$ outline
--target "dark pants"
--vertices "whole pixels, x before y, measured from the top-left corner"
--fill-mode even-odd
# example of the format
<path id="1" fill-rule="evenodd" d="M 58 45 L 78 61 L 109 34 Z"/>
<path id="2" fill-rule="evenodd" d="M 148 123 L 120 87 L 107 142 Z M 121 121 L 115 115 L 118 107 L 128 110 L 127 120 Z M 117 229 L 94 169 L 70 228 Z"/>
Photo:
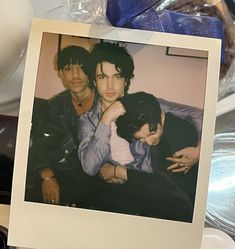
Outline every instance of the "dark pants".
<path id="1" fill-rule="evenodd" d="M 92 177 L 85 174 L 81 168 L 75 168 L 77 169 L 65 170 L 54 170 L 55 177 L 59 185 L 60 189 L 60 205 L 69 206 L 75 206 L 80 207 L 89 208 L 93 202 L 94 196 L 96 193 L 97 182 L 97 178 Z M 35 178 L 27 177 L 26 187 L 25 194 L 25 200 L 27 201 L 43 203 L 43 199 L 41 185 L 42 187 L 42 181 L 39 177 Z"/>
<path id="2" fill-rule="evenodd" d="M 169 171 L 166 171 L 166 173 L 182 190 L 183 191 L 188 195 L 194 205 L 195 200 L 196 188 L 197 182 L 198 168 L 198 164 L 194 165 L 193 165 L 189 171 L 185 174 L 182 172 L 178 173 L 174 173 Z"/>
<path id="3" fill-rule="evenodd" d="M 168 177 L 163 173 L 159 172 L 152 174 L 145 173 L 133 170 L 128 170 L 128 182 L 123 184 L 110 184 L 100 180 L 99 185 L 99 192 L 96 196 L 96 202 L 94 208 L 101 210 L 106 211 L 151 217 L 181 221 L 191 222 L 193 215 L 193 208 L 192 203 L 186 194 Z"/>

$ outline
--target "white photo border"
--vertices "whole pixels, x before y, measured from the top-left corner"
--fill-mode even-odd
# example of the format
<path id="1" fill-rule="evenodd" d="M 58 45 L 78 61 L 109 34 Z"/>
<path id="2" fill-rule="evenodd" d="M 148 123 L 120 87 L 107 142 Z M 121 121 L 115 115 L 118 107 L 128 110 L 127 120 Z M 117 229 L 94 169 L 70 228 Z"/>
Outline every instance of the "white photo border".
<path id="1" fill-rule="evenodd" d="M 125 248 L 138 249 L 200 249 L 204 222 L 213 139 L 214 131 L 220 60 L 220 53 L 221 41 L 216 39 L 196 37 L 146 31 L 124 29 L 113 27 L 106 27 L 60 21 L 34 19 L 29 41 L 27 55 L 21 101 L 16 149 L 11 208 L 8 244 L 13 245 L 32 248 L 69 249 L 79 248 L 86 249 L 121 249 Z M 208 62 L 203 123 L 199 173 L 193 221 L 192 223 L 180 222 L 105 212 L 34 203 L 24 202 L 26 172 L 33 103 L 42 36 L 44 32 L 73 35 L 111 40 L 140 43 L 154 45 L 184 48 L 208 51 Z"/>

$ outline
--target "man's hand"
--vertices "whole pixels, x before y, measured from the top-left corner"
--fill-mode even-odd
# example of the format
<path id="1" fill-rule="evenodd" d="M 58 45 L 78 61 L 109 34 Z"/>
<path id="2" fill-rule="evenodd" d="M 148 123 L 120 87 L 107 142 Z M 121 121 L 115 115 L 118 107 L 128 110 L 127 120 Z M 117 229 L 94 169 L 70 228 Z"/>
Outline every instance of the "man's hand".
<path id="1" fill-rule="evenodd" d="M 127 171 L 125 166 L 121 166 L 121 165 L 116 166 L 110 163 L 107 163 L 103 165 L 100 170 L 100 177 L 106 181 L 106 182 L 111 183 L 124 183 L 126 180 L 127 182 Z"/>
<path id="2" fill-rule="evenodd" d="M 187 147 L 173 154 L 172 157 L 167 157 L 166 159 L 171 161 L 174 163 L 168 167 L 167 170 L 171 170 L 171 171 L 176 173 L 183 172 L 186 174 L 191 168 L 194 164 L 198 162 L 200 154 L 200 147 L 199 146 L 195 147 Z"/>
<path id="3" fill-rule="evenodd" d="M 110 163 L 106 163 L 101 167 L 100 172 L 100 177 L 106 181 L 114 177 L 115 177 L 115 168 L 116 166 Z"/>
<path id="4" fill-rule="evenodd" d="M 119 101 L 114 102 L 111 106 L 110 104 L 110 106 L 104 113 L 101 119 L 101 122 L 107 125 L 109 125 L 112 123 L 110 122 L 115 122 L 118 117 L 122 115 L 126 112 L 121 102 Z"/>
<path id="5" fill-rule="evenodd" d="M 60 200 L 60 188 L 58 183 L 54 175 L 54 172 L 49 168 L 44 168 L 40 173 L 42 180 L 41 190 L 42 189 L 43 200 L 45 203 L 58 204 L 59 204 Z"/>
<path id="6" fill-rule="evenodd" d="M 122 184 L 126 182 L 116 177 L 113 177 L 109 179 L 105 182 L 109 183 L 120 184 Z"/>
<path id="7" fill-rule="evenodd" d="M 60 200 L 60 189 L 56 179 L 55 178 L 51 178 L 47 180 L 45 180 L 43 181 L 41 186 L 42 188 L 43 201 L 46 203 L 55 204 L 59 204 Z"/>

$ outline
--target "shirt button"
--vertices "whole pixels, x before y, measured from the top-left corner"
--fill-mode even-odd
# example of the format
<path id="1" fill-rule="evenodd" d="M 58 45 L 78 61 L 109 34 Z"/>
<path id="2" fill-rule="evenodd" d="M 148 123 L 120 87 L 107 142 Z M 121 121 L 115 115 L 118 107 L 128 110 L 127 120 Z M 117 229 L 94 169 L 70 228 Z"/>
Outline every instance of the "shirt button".
<path id="1" fill-rule="evenodd" d="M 70 152 L 67 150 L 65 150 L 65 153 L 68 154 Z"/>

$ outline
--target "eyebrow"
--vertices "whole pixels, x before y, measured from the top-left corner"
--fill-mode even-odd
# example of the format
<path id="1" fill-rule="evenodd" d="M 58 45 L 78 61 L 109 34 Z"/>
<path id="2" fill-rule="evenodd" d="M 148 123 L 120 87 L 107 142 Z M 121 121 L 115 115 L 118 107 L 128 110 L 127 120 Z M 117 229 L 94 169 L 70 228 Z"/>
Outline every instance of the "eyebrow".
<path id="1" fill-rule="evenodd" d="M 101 76 L 106 76 L 107 78 L 107 75 L 103 73 L 100 73 L 96 74 L 96 77 Z"/>
<path id="2" fill-rule="evenodd" d="M 96 77 L 100 76 L 104 76 L 108 77 L 109 76 L 104 73 L 99 73 L 95 75 L 97 76 Z M 123 77 L 121 73 L 117 73 L 113 75 L 111 76 L 119 76 Z"/>

